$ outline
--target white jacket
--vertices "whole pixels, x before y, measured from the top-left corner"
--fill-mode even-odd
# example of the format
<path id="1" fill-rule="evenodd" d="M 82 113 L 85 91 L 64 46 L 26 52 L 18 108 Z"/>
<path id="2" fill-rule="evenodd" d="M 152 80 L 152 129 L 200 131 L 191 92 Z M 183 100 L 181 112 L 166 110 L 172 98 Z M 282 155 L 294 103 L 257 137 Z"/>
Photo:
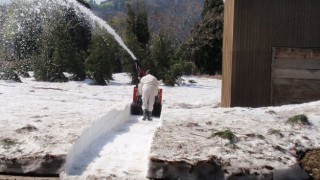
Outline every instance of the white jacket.
<path id="1" fill-rule="evenodd" d="M 152 92 L 153 95 L 156 96 L 158 95 L 158 91 L 159 89 L 158 84 L 158 80 L 153 76 L 149 74 L 141 78 L 140 82 L 139 91 L 140 94 L 145 91 Z"/>

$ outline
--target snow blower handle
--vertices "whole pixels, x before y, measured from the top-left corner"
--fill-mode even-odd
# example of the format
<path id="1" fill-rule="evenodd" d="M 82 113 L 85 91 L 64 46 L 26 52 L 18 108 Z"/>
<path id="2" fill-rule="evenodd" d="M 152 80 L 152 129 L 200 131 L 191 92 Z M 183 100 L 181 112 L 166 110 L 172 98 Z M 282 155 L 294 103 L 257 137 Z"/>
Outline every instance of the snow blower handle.
<path id="1" fill-rule="evenodd" d="M 138 59 L 134 59 L 133 62 L 134 60 L 135 67 L 137 71 L 138 78 L 137 82 L 136 87 L 138 87 L 138 83 L 139 83 L 141 78 L 146 75 L 146 72 L 142 67 Z"/>
<path id="2" fill-rule="evenodd" d="M 135 68 L 138 69 L 136 70 L 141 69 L 141 63 L 140 65 L 139 59 L 134 59 L 133 62 L 134 60 Z"/>

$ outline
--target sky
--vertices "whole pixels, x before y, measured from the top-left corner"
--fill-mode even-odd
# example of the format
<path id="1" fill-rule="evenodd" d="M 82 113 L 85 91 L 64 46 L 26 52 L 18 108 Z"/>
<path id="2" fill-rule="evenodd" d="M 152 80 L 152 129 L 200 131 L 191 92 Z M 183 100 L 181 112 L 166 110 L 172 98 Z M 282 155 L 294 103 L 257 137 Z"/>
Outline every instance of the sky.
<path id="1" fill-rule="evenodd" d="M 290 149 L 296 144 L 305 149 L 312 147 L 320 147 L 319 130 L 320 124 L 318 120 L 320 116 L 319 110 L 320 102 L 313 102 L 300 105 L 292 105 L 277 107 L 249 108 L 220 108 L 221 86 L 221 80 L 210 77 L 189 76 L 183 77 L 185 83 L 180 86 L 170 87 L 159 85 L 163 90 L 163 107 L 161 116 L 150 121 L 142 121 L 140 116 L 130 116 L 130 104 L 132 100 L 133 85 L 129 85 L 130 79 L 125 73 L 113 74 L 114 79 L 108 86 L 89 86 L 90 80 L 79 82 L 55 83 L 38 82 L 31 78 L 22 78 L 22 83 L 0 80 L 0 140 L 8 138 L 17 143 L 9 147 L 0 146 L 0 155 L 9 158 L 16 158 L 28 156 L 37 156 L 42 157 L 46 154 L 58 155 L 63 154 L 67 155 L 66 169 L 62 169 L 61 179 L 80 179 L 88 177 L 108 177 L 113 176 L 131 179 L 142 179 L 146 178 L 148 159 L 151 155 L 157 157 L 178 158 L 197 158 L 193 154 L 201 154 L 204 159 L 208 153 L 218 155 L 222 160 L 236 162 L 236 167 L 240 166 L 253 169 L 258 172 L 264 172 L 266 164 L 276 168 L 290 166 L 297 162 Z M 207 136 L 207 129 L 213 128 L 218 130 L 231 129 L 241 139 L 237 144 L 240 148 L 232 154 L 224 154 L 230 151 L 229 147 L 221 148 L 226 141 L 218 138 L 198 141 L 199 136 L 190 135 L 190 126 L 183 125 L 198 124 L 198 128 L 202 127 L 205 131 L 195 130 L 194 135 L 202 132 L 201 136 Z M 188 154 L 180 155 L 178 150 L 170 150 L 174 145 L 160 139 L 154 138 L 155 133 L 170 137 L 171 143 L 194 141 L 206 152 L 196 153 L 187 146 Z M 309 127 L 299 126 L 295 127 L 285 124 L 289 116 L 305 112 L 313 126 Z M 248 134 L 262 134 L 266 139 L 242 140 Z M 280 138 L 276 135 L 268 133 L 271 128 L 281 131 L 284 137 Z M 275 152 L 274 146 L 281 146 L 288 153 Z M 177 128 L 177 134 L 168 134 L 168 128 Z M 246 154 L 254 151 L 258 151 L 257 154 Z M 270 156 L 275 158 L 270 162 Z M 154 149 L 161 149 L 160 153 Z"/>

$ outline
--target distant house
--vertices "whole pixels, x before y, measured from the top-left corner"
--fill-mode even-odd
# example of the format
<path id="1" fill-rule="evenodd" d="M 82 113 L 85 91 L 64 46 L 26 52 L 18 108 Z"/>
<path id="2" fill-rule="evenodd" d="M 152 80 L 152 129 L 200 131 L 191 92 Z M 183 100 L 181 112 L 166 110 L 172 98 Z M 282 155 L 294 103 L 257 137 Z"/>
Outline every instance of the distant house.
<path id="1" fill-rule="evenodd" d="M 259 107 L 264 106 L 306 102 L 320 99 L 320 0 L 225 0 L 225 12 L 223 54 L 223 70 L 222 107 Z"/>

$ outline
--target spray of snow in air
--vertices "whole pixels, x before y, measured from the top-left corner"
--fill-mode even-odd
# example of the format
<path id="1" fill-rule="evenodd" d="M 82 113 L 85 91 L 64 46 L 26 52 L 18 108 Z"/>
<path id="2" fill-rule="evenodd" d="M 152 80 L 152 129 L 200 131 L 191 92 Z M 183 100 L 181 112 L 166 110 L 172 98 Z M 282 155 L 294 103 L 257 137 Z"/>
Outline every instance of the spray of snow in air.
<path id="1" fill-rule="evenodd" d="M 93 14 L 90 10 L 85 7 L 81 5 L 75 0 L 68 0 L 68 3 L 72 5 L 74 5 L 83 13 L 84 13 L 89 16 L 91 20 L 92 20 L 105 29 L 111 34 L 113 35 L 116 40 L 130 55 L 133 59 L 137 59 L 128 47 L 126 46 L 121 38 L 110 25 L 105 22 L 107 21 L 105 21 Z M 59 0 L 61 2 L 62 4 L 61 0 Z"/>
<path id="2" fill-rule="evenodd" d="M 20 18 L 24 19 L 29 18 L 31 21 L 35 19 L 34 15 L 36 14 L 41 16 L 40 18 L 45 21 L 50 19 L 53 13 L 51 12 L 57 12 L 55 11 L 60 10 L 59 7 L 63 6 L 67 8 L 71 7 L 76 10 L 79 16 L 85 16 L 87 20 L 89 20 L 94 27 L 96 25 L 104 29 L 109 33 L 114 36 L 115 40 L 119 43 L 119 45 L 125 49 L 132 58 L 133 60 L 137 59 L 130 49 L 127 47 L 121 38 L 111 26 L 105 21 L 93 14 L 90 9 L 87 8 L 80 4 L 75 0 L 58 0 L 54 1 L 50 0 L 29 0 L 27 1 L 12 1 L 12 3 L 18 3 L 14 12 L 16 14 L 16 18 L 12 19 L 8 19 L 11 25 L 15 25 L 17 27 L 3 27 L 7 28 L 6 32 L 10 32 L 13 34 L 23 30 L 24 27 L 18 22 Z M 28 17 L 26 14 L 20 13 L 21 9 L 27 10 L 27 12 L 30 16 Z M 38 26 L 39 22 L 34 22 L 34 26 Z M 23 6 L 18 4 L 23 3 Z M 61 12 L 62 14 L 62 9 Z M 1 12 L 0 15 L 1 17 Z"/>

